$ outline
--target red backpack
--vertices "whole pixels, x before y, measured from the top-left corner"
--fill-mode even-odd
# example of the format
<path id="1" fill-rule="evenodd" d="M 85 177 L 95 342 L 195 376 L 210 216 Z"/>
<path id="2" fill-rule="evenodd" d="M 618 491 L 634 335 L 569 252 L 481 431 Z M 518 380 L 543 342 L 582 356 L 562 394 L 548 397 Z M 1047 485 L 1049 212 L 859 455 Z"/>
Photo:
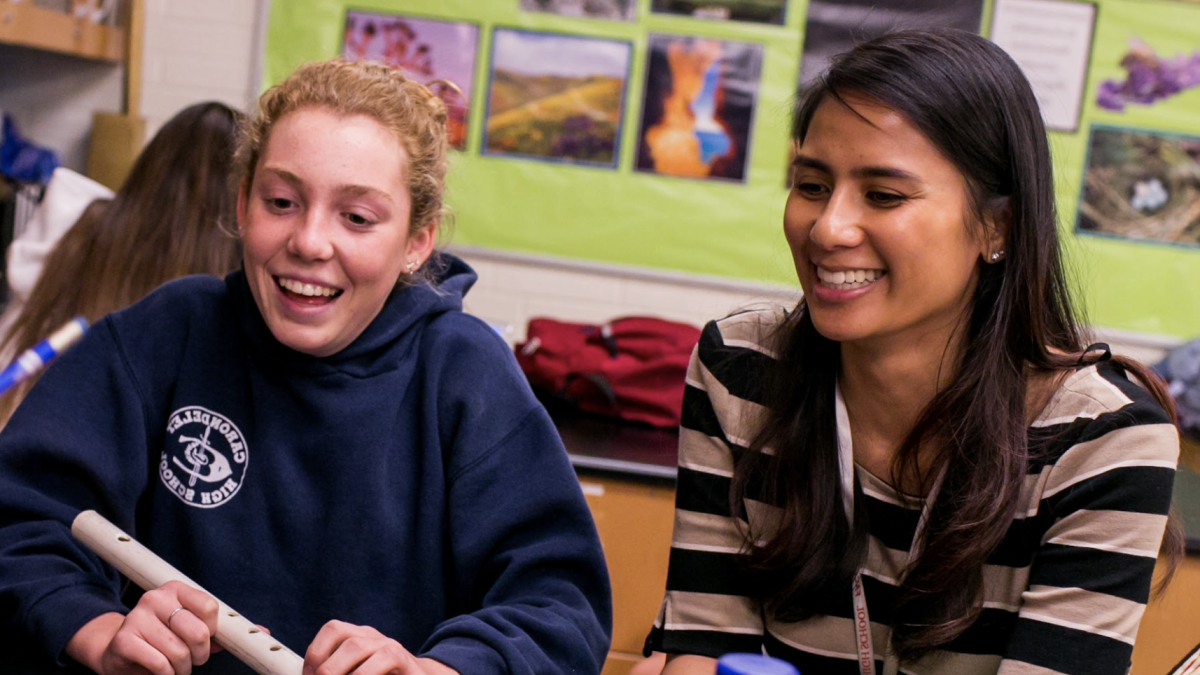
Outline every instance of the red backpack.
<path id="1" fill-rule="evenodd" d="M 588 412 L 612 416 L 660 427 L 676 427 L 680 422 L 685 377 L 691 353 L 700 336 L 700 330 L 690 325 L 646 317 L 626 317 L 601 325 L 571 323 L 542 318 L 530 319 L 526 341 L 516 346 L 517 360 L 534 388 Z"/>

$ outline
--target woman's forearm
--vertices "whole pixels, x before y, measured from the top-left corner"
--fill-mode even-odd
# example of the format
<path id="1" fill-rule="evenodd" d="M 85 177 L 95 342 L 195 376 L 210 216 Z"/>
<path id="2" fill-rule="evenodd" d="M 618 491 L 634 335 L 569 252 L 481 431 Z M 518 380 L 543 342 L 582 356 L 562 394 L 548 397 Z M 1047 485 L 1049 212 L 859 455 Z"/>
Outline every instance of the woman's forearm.
<path id="1" fill-rule="evenodd" d="M 669 655 L 661 675 L 714 675 L 717 663 L 715 659 L 693 655 Z"/>

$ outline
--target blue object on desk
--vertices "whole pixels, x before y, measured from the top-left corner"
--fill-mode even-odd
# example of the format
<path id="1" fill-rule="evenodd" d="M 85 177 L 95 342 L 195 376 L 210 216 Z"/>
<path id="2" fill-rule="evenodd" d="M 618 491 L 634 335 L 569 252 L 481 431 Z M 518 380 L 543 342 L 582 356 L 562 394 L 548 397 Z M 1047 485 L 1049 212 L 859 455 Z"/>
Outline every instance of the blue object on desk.
<path id="1" fill-rule="evenodd" d="M 4 393 L 17 384 L 42 370 L 47 363 L 70 347 L 81 338 L 88 328 L 88 322 L 82 317 L 76 317 L 38 344 L 22 353 L 17 359 L 0 373 L 0 394 Z"/>
<path id="2" fill-rule="evenodd" d="M 748 653 L 730 653 L 719 658 L 717 668 L 717 675 L 800 675 L 798 669 L 789 663 L 780 659 L 758 654 Z"/>

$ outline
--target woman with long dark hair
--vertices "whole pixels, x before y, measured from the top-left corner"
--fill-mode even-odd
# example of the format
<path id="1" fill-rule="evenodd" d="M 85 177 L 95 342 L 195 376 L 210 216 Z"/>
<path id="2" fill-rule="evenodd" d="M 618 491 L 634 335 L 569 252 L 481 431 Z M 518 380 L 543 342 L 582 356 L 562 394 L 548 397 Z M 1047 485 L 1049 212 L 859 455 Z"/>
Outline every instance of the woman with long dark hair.
<path id="1" fill-rule="evenodd" d="M 835 59 L 828 72 L 798 99 L 793 135 L 797 153 L 783 225 L 805 297 L 794 310 L 741 313 L 707 325 L 690 369 L 681 437 L 676 522 L 665 601 L 646 648 L 672 654 L 663 673 L 711 672 L 711 658 L 732 651 L 765 651 L 793 662 L 803 673 L 1126 673 L 1160 547 L 1177 560 L 1180 536 L 1166 525 L 1179 446 L 1168 395 L 1145 367 L 1085 344 L 1060 254 L 1050 155 L 1037 101 L 1018 66 L 996 45 L 969 32 L 909 30 L 866 43 Z"/>

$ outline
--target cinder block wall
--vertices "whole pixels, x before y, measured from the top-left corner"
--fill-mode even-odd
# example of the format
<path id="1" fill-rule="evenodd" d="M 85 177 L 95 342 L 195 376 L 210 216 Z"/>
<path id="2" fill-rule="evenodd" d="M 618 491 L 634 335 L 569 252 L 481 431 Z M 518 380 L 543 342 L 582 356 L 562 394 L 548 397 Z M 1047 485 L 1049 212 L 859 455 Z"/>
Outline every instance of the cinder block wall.
<path id="1" fill-rule="evenodd" d="M 184 107 L 201 101 L 216 100 L 245 111 L 259 94 L 260 19 L 267 3 L 263 0 L 147 0 L 144 33 L 143 85 L 140 112 L 147 120 L 147 138 L 152 137 L 159 127 Z"/>

